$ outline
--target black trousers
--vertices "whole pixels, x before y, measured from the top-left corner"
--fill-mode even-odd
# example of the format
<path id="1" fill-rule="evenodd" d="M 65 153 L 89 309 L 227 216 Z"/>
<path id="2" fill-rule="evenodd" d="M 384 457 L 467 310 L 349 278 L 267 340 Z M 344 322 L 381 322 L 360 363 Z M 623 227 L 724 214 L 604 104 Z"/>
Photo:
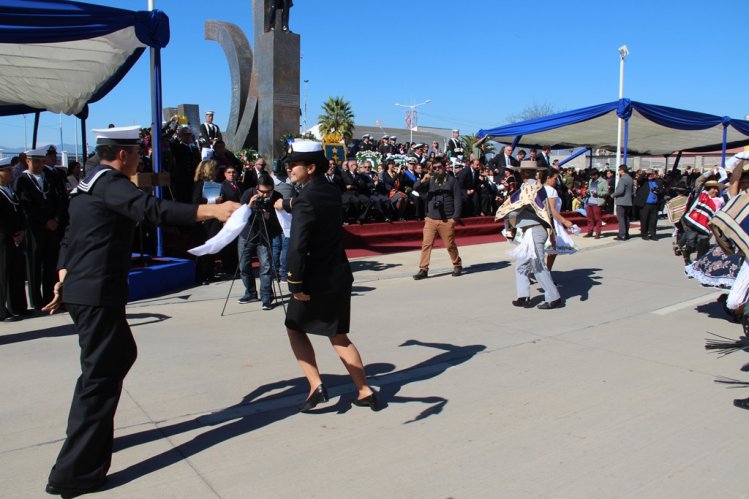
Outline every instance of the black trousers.
<path id="1" fill-rule="evenodd" d="M 656 236 L 658 209 L 658 204 L 646 204 L 640 208 L 641 234 L 642 238 L 648 236 L 654 239 Z"/>
<path id="2" fill-rule="evenodd" d="M 289 13 L 291 5 L 291 0 L 271 0 L 268 11 L 268 29 L 275 27 L 276 13 L 277 8 L 283 8 L 282 17 L 282 27 L 288 29 L 289 23 Z"/>
<path id="3" fill-rule="evenodd" d="M 66 438 L 55 464 L 50 473 L 49 482 L 57 486 L 86 487 L 100 484 L 105 478 L 111 463 L 114 429 L 114 417 L 120 397 L 125 376 L 135 361 L 137 354 L 136 344 L 126 320 L 125 304 L 111 307 L 66 304 L 78 331 L 81 354 L 81 374 L 76 383 L 67 424 Z"/>
<path id="4" fill-rule="evenodd" d="M 25 281 L 25 256 L 23 250 L 23 246 L 16 246 L 10 235 L 0 233 L 0 321 L 11 315 L 17 315 L 27 311 L 26 295 L 24 287 Z"/>
<path id="5" fill-rule="evenodd" d="M 371 202 L 369 196 L 358 192 L 349 190 L 342 194 L 342 203 L 344 214 L 344 220 L 347 218 L 355 218 L 362 221 L 365 221 L 369 212 Z"/>
<path id="6" fill-rule="evenodd" d="M 52 231 L 43 228 L 39 229 L 30 229 L 26 231 L 27 249 L 27 275 L 30 301 L 33 308 L 40 308 L 49 303 L 54 295 L 54 284 L 58 281 L 57 268 L 60 241 L 58 231 Z"/>

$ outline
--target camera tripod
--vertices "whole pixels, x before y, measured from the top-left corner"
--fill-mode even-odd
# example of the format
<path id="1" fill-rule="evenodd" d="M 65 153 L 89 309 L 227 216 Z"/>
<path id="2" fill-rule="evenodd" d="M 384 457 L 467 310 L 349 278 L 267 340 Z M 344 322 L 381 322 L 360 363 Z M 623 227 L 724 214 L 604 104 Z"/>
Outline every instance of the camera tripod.
<path id="1" fill-rule="evenodd" d="M 272 302 L 279 300 L 286 314 L 286 303 L 283 299 L 283 293 L 281 289 L 281 276 L 273 256 L 272 240 L 269 236 L 267 222 L 263 214 L 265 209 L 254 209 L 248 223 L 251 228 L 255 226 L 256 220 L 259 219 L 259 229 L 256 233 L 249 236 L 245 244 L 247 245 L 255 243 L 256 247 L 265 246 L 268 252 L 268 257 L 270 261 Z M 240 261 L 235 270 L 222 310 L 220 315 L 223 316 L 236 279 L 240 269 L 242 259 L 240 254 Z M 255 279 L 251 266 L 251 258 L 249 260 L 251 278 Z M 259 252 L 256 252 L 260 261 Z"/>

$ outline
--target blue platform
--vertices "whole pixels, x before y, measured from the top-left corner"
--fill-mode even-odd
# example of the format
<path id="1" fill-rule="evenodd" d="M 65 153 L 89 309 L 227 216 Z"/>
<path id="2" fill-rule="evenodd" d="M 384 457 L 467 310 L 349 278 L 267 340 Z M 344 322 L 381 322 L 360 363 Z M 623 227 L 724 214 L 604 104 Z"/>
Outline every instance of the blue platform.
<path id="1" fill-rule="evenodd" d="M 193 261 L 184 259 L 165 257 L 139 257 L 133 254 L 133 267 L 129 274 L 129 301 L 134 301 L 166 294 L 190 287 L 195 286 L 195 265 Z"/>

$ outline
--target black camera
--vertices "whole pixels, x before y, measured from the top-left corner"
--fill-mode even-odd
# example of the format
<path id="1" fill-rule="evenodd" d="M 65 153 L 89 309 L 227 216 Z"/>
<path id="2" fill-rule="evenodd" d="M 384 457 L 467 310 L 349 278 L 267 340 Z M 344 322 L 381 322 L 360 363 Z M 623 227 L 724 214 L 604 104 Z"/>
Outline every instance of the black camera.
<path id="1" fill-rule="evenodd" d="M 441 211 L 443 207 L 443 201 L 441 200 L 435 200 L 433 204 L 434 209 Z"/>
<path id="2" fill-rule="evenodd" d="M 257 197 L 254 204 L 256 210 L 265 211 L 270 211 L 273 207 L 270 198 L 262 197 Z"/>

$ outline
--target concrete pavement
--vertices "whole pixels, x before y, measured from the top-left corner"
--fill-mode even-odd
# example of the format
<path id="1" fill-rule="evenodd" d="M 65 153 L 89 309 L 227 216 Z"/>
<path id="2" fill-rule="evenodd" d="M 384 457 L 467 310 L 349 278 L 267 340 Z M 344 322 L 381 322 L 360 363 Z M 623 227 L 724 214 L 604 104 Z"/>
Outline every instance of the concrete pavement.
<path id="1" fill-rule="evenodd" d="M 454 279 L 445 249 L 434 250 L 429 279 L 414 282 L 418 252 L 355 259 L 352 335 L 386 406 L 377 413 L 350 405 L 354 392 L 345 370 L 324 338 L 313 338 L 333 399 L 314 414 L 296 414 L 308 390 L 289 348 L 282 325 L 284 310 L 261 311 L 259 302 L 237 305 L 241 290 L 235 285 L 224 318 L 219 315 L 230 283 L 218 283 L 131 304 L 127 310 L 139 348 L 139 358 L 128 377 L 116 420 L 116 441 L 108 488 L 98 494 L 103 497 L 317 497 L 321 498 L 418 497 L 631 497 L 660 498 L 749 497 L 749 486 L 741 471 L 749 458 L 747 446 L 749 412 L 732 407 L 731 399 L 749 397 L 749 390 L 729 390 L 713 381 L 717 375 L 748 379 L 738 368 L 749 359 L 741 352 L 719 359 L 702 349 L 708 331 L 738 339 L 740 327 L 723 319 L 714 298 L 719 294 L 686 280 L 672 250 L 664 222 L 660 241 L 578 239 L 582 251 L 558 258 L 553 274 L 567 306 L 555 311 L 513 308 L 514 276 L 506 242 L 460 248 L 467 274 Z M 79 370 L 77 340 L 67 314 L 0 325 L 0 497 L 42 497 L 47 475 L 62 442 L 70 397 Z"/>

